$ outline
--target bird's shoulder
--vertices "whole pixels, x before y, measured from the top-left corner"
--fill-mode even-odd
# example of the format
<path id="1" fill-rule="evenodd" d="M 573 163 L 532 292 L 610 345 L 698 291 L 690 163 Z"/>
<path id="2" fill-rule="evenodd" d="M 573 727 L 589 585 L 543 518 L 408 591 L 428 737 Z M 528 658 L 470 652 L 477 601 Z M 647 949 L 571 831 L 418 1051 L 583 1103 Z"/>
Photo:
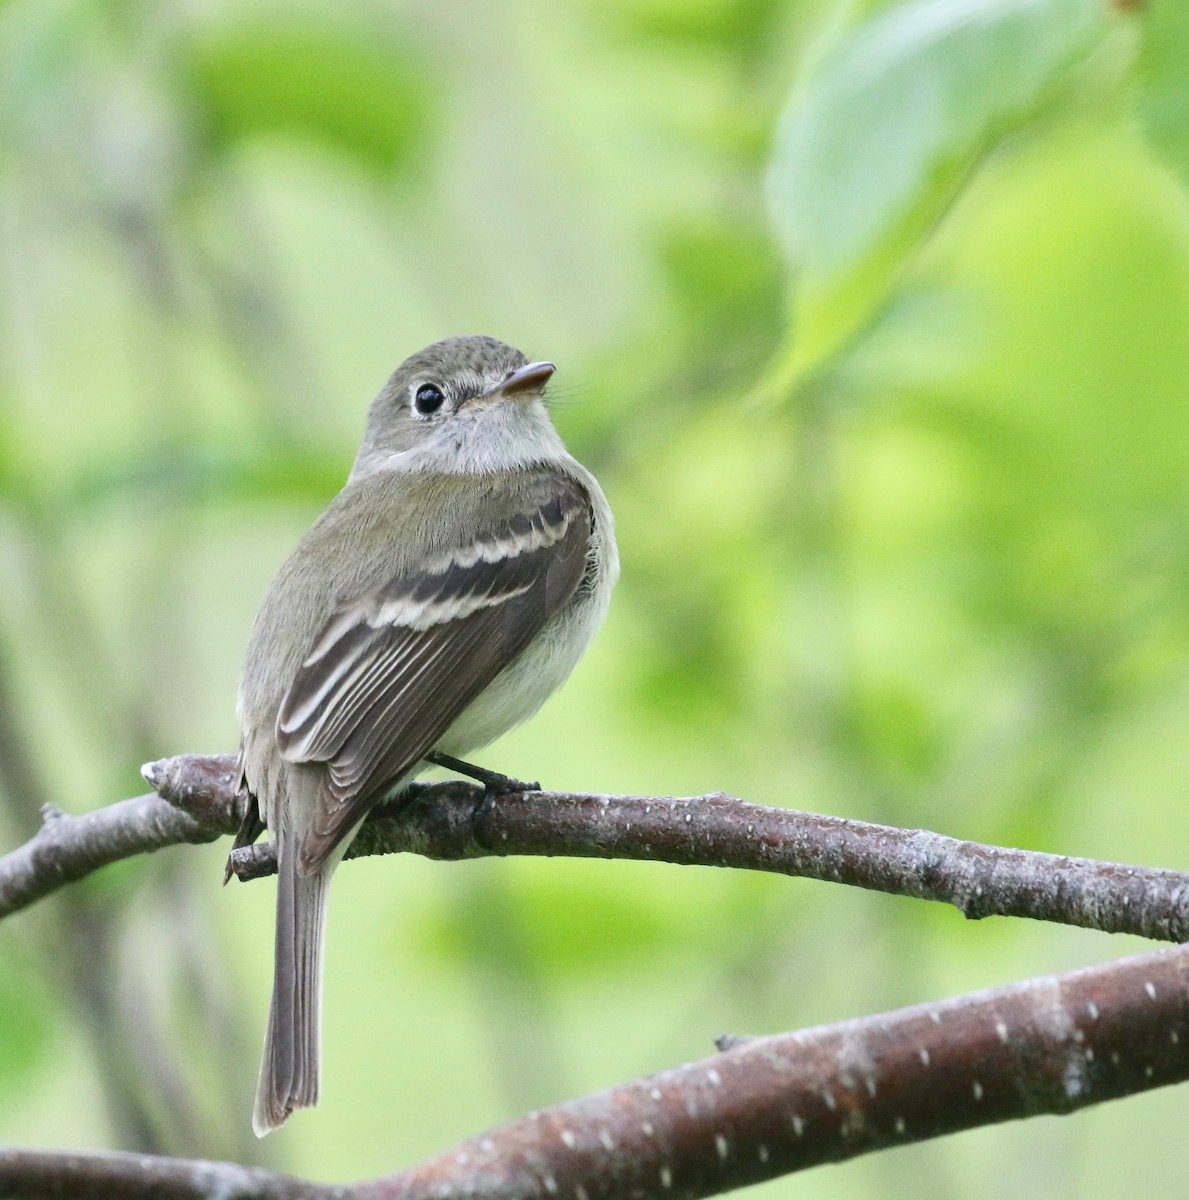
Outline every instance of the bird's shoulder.
<path id="1" fill-rule="evenodd" d="M 350 484 L 340 492 L 299 543 L 273 583 L 276 590 L 306 594 L 308 603 L 325 612 L 385 586 L 395 578 L 413 577 L 487 539 L 497 538 L 521 526 L 526 516 L 542 513 L 558 522 L 591 505 L 584 481 L 565 463 L 544 463 L 514 471 L 461 475 L 420 472 L 382 472 Z"/>

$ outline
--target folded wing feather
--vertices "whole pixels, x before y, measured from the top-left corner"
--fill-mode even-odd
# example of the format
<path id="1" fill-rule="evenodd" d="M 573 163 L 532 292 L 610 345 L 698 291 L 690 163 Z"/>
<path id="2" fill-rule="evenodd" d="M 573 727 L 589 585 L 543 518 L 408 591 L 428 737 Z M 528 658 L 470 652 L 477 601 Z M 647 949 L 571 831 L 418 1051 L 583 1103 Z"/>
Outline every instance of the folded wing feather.
<path id="1" fill-rule="evenodd" d="M 282 703 L 277 722 L 277 742 L 282 755 L 292 762 L 326 762 L 329 776 L 322 804 L 301 836 L 300 870 L 310 872 L 327 858 L 373 803 L 419 762 L 481 691 L 520 653 L 573 596 L 584 576 L 592 529 L 589 498 L 576 480 L 561 475 L 551 478 L 547 497 L 472 543 L 427 563 L 421 572 L 394 577 L 379 589 L 340 605 L 324 625 Z"/>

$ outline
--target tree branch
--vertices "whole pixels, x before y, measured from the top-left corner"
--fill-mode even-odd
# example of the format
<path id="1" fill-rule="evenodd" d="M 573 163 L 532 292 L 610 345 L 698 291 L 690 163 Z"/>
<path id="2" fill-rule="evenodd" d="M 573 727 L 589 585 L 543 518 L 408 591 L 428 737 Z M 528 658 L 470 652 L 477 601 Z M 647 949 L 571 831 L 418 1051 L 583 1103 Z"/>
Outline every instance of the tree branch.
<path id="1" fill-rule="evenodd" d="M 19 910 L 64 885 L 76 881 L 108 864 L 174 844 L 211 842 L 237 828 L 244 806 L 234 793 L 234 759 L 229 756 L 215 757 L 185 756 L 185 770 L 171 777 L 174 787 L 171 803 L 154 793 L 129 799 L 81 816 L 68 815 L 48 804 L 42 807 L 43 824 L 35 836 L 19 848 L 0 858 L 0 918 Z"/>
<path id="2" fill-rule="evenodd" d="M 406 1173 L 357 1187 L 358 1200 L 417 1200 L 429 1196 L 477 1194 L 491 1198 L 570 1196 L 599 1200 L 620 1197 L 705 1197 L 802 1169 L 1010 1119 L 1064 1113 L 1189 1077 L 1189 947 L 1176 947 L 1102 966 L 797 1033 L 751 1039 L 724 1053 L 542 1112 L 468 1141 Z"/>
<path id="3" fill-rule="evenodd" d="M 1189 874 L 990 846 L 931 833 L 752 804 L 720 794 L 689 798 L 612 796 L 541 792 L 509 793 L 486 802 L 481 790 L 465 783 L 413 786 L 409 793 L 372 811 L 347 856 L 407 851 L 438 859 L 523 855 L 616 858 L 751 869 L 812 878 L 949 903 L 969 917 L 1018 916 L 1171 941 L 1189 940 Z M 144 775 L 158 792 L 77 817 L 52 815 L 31 842 L 0 859 L 0 917 L 110 862 L 177 842 L 206 842 L 237 829 L 244 803 L 235 793 L 235 758 L 183 755 L 146 765 Z M 234 872 L 245 880 L 276 871 L 272 847 L 264 843 L 235 853 Z"/>
<path id="4" fill-rule="evenodd" d="M 720 1054 L 536 1113 L 474 1138 L 398 1175 L 336 1189 L 224 1164 L 123 1156 L 0 1151 L 0 1196 L 184 1200 L 213 1194 L 279 1200 L 425 1200 L 446 1195 L 502 1200 L 706 1197 L 813 1166 L 1002 1121 L 1044 1114 L 1061 1114 L 1189 1078 L 1189 947 L 1175 947 L 1065 974 L 796 1033 L 748 1039 Z"/>
<path id="5" fill-rule="evenodd" d="M 230 1165 L 148 1157 L 0 1152 L 0 1195 L 183 1199 L 212 1193 L 277 1200 L 350 1196 L 371 1200 L 419 1200 L 444 1194 L 519 1197 L 707 1196 L 817 1164 L 999 1121 L 1074 1109 L 1189 1078 L 1189 947 L 1178 947 L 1083 971 L 794 1034 L 736 1040 L 719 1055 L 513 1122 L 396 1176 L 336 1189 Z M 352 855 L 407 850 L 443 859 L 512 854 L 562 854 L 738 867 L 806 876 L 949 902 L 973 917 L 1004 912 L 1174 939 L 1189 935 L 1189 878 L 1183 874 L 981 846 L 931 834 L 753 805 L 721 795 L 685 798 L 515 793 L 489 800 L 467 783 L 420 787 L 375 811 L 352 848 Z M 41 832 L 0 862 L 0 913 L 12 910 L 105 863 L 175 842 L 208 841 L 237 827 L 243 812 L 233 757 L 183 756 L 148 765 L 144 773 L 160 794 L 128 800 L 80 818 L 49 812 Z M 275 868 L 269 846 L 237 852 L 236 872 L 249 878 Z"/>
<path id="6" fill-rule="evenodd" d="M 233 1163 L 175 1158 L 143 1154 L 63 1152 L 0 1148 L 0 1197 L 20 1200 L 209 1200 L 213 1197 L 230 1200 L 340 1200 L 350 1189 L 333 1188 L 261 1169 L 243 1167 Z"/>

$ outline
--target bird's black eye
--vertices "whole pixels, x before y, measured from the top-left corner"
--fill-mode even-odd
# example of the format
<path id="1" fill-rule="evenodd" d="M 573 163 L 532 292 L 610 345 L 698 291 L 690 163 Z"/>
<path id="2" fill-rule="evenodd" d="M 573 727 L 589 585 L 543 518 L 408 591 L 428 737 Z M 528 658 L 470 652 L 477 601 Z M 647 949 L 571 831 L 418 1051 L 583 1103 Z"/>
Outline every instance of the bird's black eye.
<path id="1" fill-rule="evenodd" d="M 428 415 L 437 411 L 443 403 L 445 398 L 442 390 L 432 383 L 424 383 L 417 388 L 414 398 L 414 403 L 417 413 L 424 415 Z"/>

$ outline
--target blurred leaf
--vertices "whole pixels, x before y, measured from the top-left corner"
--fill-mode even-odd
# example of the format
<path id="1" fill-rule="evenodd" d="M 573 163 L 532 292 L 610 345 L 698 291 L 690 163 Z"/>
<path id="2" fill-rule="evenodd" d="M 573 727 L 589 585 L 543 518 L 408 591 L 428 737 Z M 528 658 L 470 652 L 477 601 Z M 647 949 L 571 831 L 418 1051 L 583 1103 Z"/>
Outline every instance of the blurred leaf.
<path id="1" fill-rule="evenodd" d="M 253 137 L 285 135 L 318 143 L 346 153 L 360 163 L 385 172 L 405 167 L 421 143 L 429 114 L 427 99 L 434 91 L 420 70 L 393 40 L 362 27 L 286 12 L 274 20 L 250 19 L 205 30 L 191 44 L 185 69 L 194 104 L 219 148 Z"/>
<path id="2" fill-rule="evenodd" d="M 730 919 L 724 910 L 737 885 L 728 873 L 707 873 L 696 903 L 686 892 L 659 887 L 655 876 L 643 881 L 637 864 L 567 862 L 565 873 L 531 864 L 509 862 L 501 864 L 502 903 L 493 903 L 490 889 L 478 893 L 483 903 L 440 909 L 427 916 L 414 933 L 421 951 L 441 960 L 506 966 L 513 943 L 542 975 L 571 979 L 598 976 L 700 951 L 701 938 Z"/>
<path id="3" fill-rule="evenodd" d="M 623 25 L 634 37 L 715 49 L 723 46 L 738 49 L 753 47 L 770 34 L 773 23 L 782 11 L 776 0 L 631 0 L 627 4 L 612 6 L 598 5 L 602 17 L 614 19 L 618 7 Z"/>
<path id="4" fill-rule="evenodd" d="M 33 975 L 0 970 L 0 1029 L 4 1030 L 0 1058 L 0 1099 L 19 1091 L 44 1055 L 49 1043 L 54 1010 L 51 996 L 37 983 Z"/>
<path id="5" fill-rule="evenodd" d="M 140 452 L 131 460 L 106 462 L 78 474 L 60 500 L 65 510 L 77 514 L 112 504 L 151 499 L 153 504 L 161 504 L 162 498 L 175 505 L 250 501 L 268 503 L 308 500 L 325 503 L 345 482 L 347 465 L 342 456 L 303 447 L 283 447 L 248 458 L 211 447 L 197 446 L 152 456 Z"/>
<path id="6" fill-rule="evenodd" d="M 638 605 L 635 618 L 646 632 L 633 654 L 633 672 L 623 697 L 639 705 L 647 721 L 662 720 L 668 730 L 680 726 L 697 736 L 748 709 L 751 698 L 746 666 L 771 602 L 768 549 L 775 534 L 766 522 L 775 483 L 788 469 L 787 448 L 773 422 L 741 405 L 737 381 L 725 386 L 715 403 L 690 413 L 664 436 L 664 472 L 648 472 L 648 485 L 621 500 L 616 511 L 631 536 L 620 539 L 625 573 L 618 604 Z"/>
<path id="7" fill-rule="evenodd" d="M 988 154 L 1002 135 L 1052 97 L 1065 75 L 1100 43 L 1108 25 L 1106 4 L 1097 0 L 916 0 L 884 12 L 842 35 L 793 94 L 779 126 L 768 184 L 770 208 L 782 241 L 802 280 L 796 355 L 803 370 L 818 364 L 856 330 L 903 260 L 952 199 L 960 177 Z"/>
<path id="8" fill-rule="evenodd" d="M 1189 40 L 1189 6 L 1182 0 L 1151 0 L 1142 13 L 1143 42 L 1139 66 L 1141 89 L 1139 109 L 1144 128 L 1164 160 L 1189 184 Z"/>
<path id="9" fill-rule="evenodd" d="M 863 393 L 863 403 L 834 407 L 839 528 L 849 538 L 844 593 L 853 666 L 846 750 L 862 735 L 868 772 L 892 784 L 906 822 L 932 824 L 939 818 L 918 806 L 947 803 L 957 812 L 978 811 L 991 839 L 1052 845 L 1075 812 L 1087 777 L 1069 782 L 1107 730 L 1185 674 L 1184 564 L 1189 550 L 1184 462 L 1189 454 L 1189 348 L 1182 332 L 1189 318 L 1189 219 L 1181 190 L 1153 162 L 1133 123 L 1113 110 L 1111 122 L 1085 115 L 1056 122 L 996 165 L 912 282 L 942 286 L 935 294 L 897 291 L 893 313 L 830 380 Z"/>
<path id="10" fill-rule="evenodd" d="M 771 353 L 781 334 L 783 279 L 769 241 L 758 227 L 736 222 L 685 222 L 664 231 L 659 256 L 676 303 L 679 326 L 687 341 L 682 363 L 697 364 L 696 377 L 689 382 L 696 395 L 720 387 L 741 393 Z"/>

